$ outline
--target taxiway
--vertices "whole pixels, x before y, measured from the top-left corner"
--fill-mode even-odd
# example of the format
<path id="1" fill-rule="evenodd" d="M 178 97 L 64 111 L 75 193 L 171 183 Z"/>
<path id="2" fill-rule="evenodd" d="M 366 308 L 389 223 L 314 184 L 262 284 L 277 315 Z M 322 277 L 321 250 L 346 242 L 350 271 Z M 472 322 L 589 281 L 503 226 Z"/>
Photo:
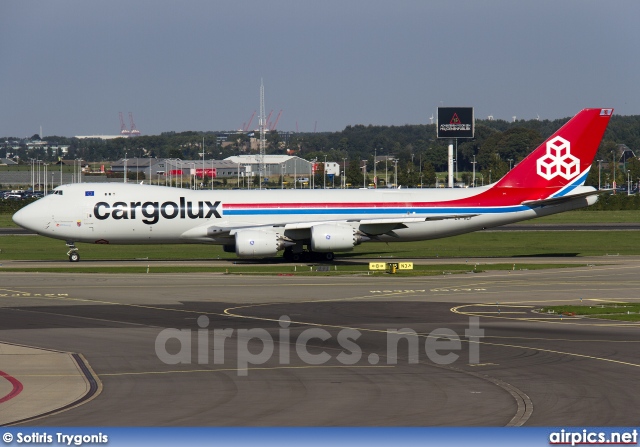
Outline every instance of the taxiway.
<path id="1" fill-rule="evenodd" d="M 636 425 L 640 395 L 640 324 L 535 314 L 535 309 L 547 304 L 596 304 L 604 300 L 639 301 L 638 257 L 603 258 L 592 267 L 530 271 L 513 271 L 403 278 L 389 276 L 301 277 L 243 276 L 205 273 L 148 275 L 96 274 L 0 273 L 0 342 L 83 355 L 101 389 L 89 400 L 39 418 L 38 404 L 13 416 L 27 425 L 82 426 L 225 426 L 373 426 Z M 186 358 L 190 363 L 167 364 L 185 347 L 174 339 L 158 347 L 165 329 L 186 331 L 191 342 Z M 18 381 L 56 387 L 45 363 L 34 375 L 19 370 L 13 375 Z M 265 351 L 265 339 L 273 340 L 273 352 L 243 369 L 238 353 L 247 350 L 251 359 Z M 464 335 L 476 317 L 484 334 L 474 342 Z M 397 344 L 397 361 L 390 354 L 389 332 L 408 336 Z M 0 355 L 0 370 L 10 373 L 11 362 Z M 221 346 L 216 330 L 232 333 Z M 427 344 L 437 338 L 440 343 L 434 356 Z M 20 394 L 0 406 L 14 405 L 20 403 Z M 351 334 L 352 345 L 345 344 L 340 335 Z M 453 362 L 441 362 L 445 354 L 457 356 Z M 477 348 L 478 360 L 471 362 L 472 350 Z M 418 351 L 411 351 L 411 340 L 417 340 Z"/>

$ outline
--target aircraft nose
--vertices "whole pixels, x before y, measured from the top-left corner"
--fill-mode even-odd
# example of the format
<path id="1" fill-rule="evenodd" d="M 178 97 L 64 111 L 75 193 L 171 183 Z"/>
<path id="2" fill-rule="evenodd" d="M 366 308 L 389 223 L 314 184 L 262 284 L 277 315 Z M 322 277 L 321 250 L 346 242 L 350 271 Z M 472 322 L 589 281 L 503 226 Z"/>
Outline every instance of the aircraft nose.
<path id="1" fill-rule="evenodd" d="M 37 218 L 34 203 L 27 206 L 19 210 L 12 216 L 12 220 L 18 225 L 23 228 L 34 231 L 37 231 L 37 227 L 39 222 Z"/>

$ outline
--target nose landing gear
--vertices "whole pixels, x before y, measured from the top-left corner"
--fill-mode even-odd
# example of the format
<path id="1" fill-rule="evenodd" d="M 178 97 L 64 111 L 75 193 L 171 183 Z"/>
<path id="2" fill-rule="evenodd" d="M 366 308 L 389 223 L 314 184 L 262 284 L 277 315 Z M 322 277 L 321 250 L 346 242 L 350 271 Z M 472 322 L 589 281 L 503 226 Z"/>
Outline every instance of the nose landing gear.
<path id="1" fill-rule="evenodd" d="M 78 249 L 73 241 L 67 241 L 65 246 L 69 247 L 69 251 L 67 253 L 70 262 L 78 262 L 80 259 L 79 252 L 78 254 Z"/>

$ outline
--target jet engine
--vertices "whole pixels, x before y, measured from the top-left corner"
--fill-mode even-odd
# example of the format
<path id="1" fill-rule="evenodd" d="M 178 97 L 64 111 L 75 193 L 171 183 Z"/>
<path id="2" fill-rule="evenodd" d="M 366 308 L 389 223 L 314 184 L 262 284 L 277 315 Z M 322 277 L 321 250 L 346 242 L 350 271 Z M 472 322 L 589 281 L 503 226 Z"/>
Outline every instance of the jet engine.
<path id="1" fill-rule="evenodd" d="M 235 251 L 237 256 L 243 258 L 255 258 L 275 256 L 279 250 L 283 250 L 287 245 L 293 245 L 293 243 L 287 241 L 275 232 L 256 230 L 240 230 L 235 233 Z"/>
<path id="2" fill-rule="evenodd" d="M 327 224 L 319 224 L 311 227 L 311 249 L 316 252 L 323 252 L 346 251 L 352 250 L 355 246 L 369 239 L 362 235 L 359 231 L 347 225 Z"/>

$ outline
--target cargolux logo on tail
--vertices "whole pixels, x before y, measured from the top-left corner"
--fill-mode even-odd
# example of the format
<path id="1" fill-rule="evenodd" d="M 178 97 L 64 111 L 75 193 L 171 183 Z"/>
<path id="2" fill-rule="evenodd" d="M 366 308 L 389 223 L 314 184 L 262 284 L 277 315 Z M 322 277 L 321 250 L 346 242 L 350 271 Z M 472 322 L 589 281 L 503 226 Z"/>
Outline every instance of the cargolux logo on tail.
<path id="1" fill-rule="evenodd" d="M 547 180 L 560 176 L 569 181 L 580 173 L 580 160 L 570 153 L 570 142 L 561 137 L 557 136 L 546 143 L 546 154 L 537 160 L 537 174 Z"/>

